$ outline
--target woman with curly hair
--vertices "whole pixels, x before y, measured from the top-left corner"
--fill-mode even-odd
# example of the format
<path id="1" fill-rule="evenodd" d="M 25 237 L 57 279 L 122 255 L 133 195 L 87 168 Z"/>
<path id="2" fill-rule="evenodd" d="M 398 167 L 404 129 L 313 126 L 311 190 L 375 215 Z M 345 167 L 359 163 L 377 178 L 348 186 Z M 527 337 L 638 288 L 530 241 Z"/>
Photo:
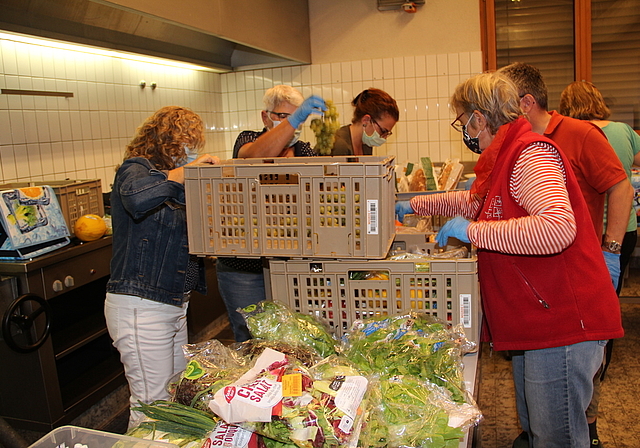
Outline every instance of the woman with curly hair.
<path id="1" fill-rule="evenodd" d="M 205 275 L 202 260 L 188 254 L 184 180 L 184 165 L 188 163 L 219 163 L 219 159 L 207 154 L 197 157 L 198 152 L 204 145 L 203 123 L 199 116 L 187 108 L 168 106 L 157 111 L 138 128 L 133 139 L 126 149 L 123 163 L 118 167 L 111 194 L 111 206 L 113 229 L 113 252 L 105 304 L 105 313 L 108 331 L 120 355 L 131 394 L 130 403 L 135 406 L 139 400 L 146 403 L 169 398 L 166 388 L 167 381 L 176 373 L 185 369 L 185 361 L 181 347 L 187 340 L 186 314 L 191 290 L 206 293 Z M 131 412 L 129 427 L 135 426 L 138 413 Z"/>

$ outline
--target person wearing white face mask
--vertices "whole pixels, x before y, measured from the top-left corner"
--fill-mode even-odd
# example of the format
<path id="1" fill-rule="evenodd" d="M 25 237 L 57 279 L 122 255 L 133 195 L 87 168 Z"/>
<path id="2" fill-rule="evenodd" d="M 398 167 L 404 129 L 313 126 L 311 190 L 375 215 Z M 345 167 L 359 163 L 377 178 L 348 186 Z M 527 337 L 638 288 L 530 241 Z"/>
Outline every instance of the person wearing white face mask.
<path id="1" fill-rule="evenodd" d="M 308 142 L 298 141 L 301 127 L 311 114 L 320 115 L 326 108 L 324 100 L 317 96 L 311 96 L 305 100 L 300 92 L 291 86 L 278 85 L 267 90 L 263 98 L 264 106 L 261 116 L 264 126 L 263 131 L 242 131 L 235 141 L 233 158 L 257 158 L 312 156 L 316 155 Z M 218 257 L 216 267 L 219 292 L 226 306 L 232 331 L 237 342 L 242 342 L 251 338 L 243 317 L 236 310 L 266 299 L 263 265 L 262 259 L 251 259 Z"/>
<path id="2" fill-rule="evenodd" d="M 334 146 L 330 155 L 371 155 L 374 147 L 382 146 L 386 142 L 387 138 L 392 135 L 392 130 L 399 119 L 399 110 L 395 100 L 387 93 L 379 89 L 369 88 L 357 95 L 352 101 L 354 111 L 351 124 L 342 127 L 337 131 Z"/>
<path id="3" fill-rule="evenodd" d="M 262 131 L 244 131 L 239 134 L 234 145 L 233 158 L 278 157 L 311 156 L 316 155 L 308 142 L 302 142 L 298 140 L 302 125 L 311 114 L 321 115 L 326 108 L 324 100 L 317 96 L 311 96 L 305 100 L 299 91 L 289 85 L 277 85 L 267 90 L 263 98 L 264 106 L 261 116 L 264 127 Z"/>

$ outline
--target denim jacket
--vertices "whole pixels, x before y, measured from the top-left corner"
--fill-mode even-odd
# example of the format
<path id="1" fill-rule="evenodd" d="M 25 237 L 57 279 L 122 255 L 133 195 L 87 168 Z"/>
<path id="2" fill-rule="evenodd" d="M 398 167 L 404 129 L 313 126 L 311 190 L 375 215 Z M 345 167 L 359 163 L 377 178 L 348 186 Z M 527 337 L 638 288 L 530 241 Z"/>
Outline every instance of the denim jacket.
<path id="1" fill-rule="evenodd" d="M 185 298 L 184 288 L 189 255 L 187 236 L 185 194 L 184 185 L 169 180 L 166 172 L 154 168 L 150 161 L 140 156 L 126 160 L 118 169 L 111 194 L 111 208 L 113 231 L 113 253 L 111 263 L 111 275 L 107 287 L 107 292 L 137 296 L 164 303 L 181 306 Z M 196 291 L 206 294 L 206 284 L 203 260 L 199 260 L 199 277 Z"/>

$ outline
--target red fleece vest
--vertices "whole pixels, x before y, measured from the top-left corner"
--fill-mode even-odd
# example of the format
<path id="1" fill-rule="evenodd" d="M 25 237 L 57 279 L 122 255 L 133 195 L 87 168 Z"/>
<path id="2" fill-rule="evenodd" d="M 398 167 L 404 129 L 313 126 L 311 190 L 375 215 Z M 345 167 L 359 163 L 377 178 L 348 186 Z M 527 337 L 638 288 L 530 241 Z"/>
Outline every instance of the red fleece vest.
<path id="1" fill-rule="evenodd" d="M 577 236 L 570 246 L 558 254 L 538 256 L 509 254 L 478 249 L 478 268 L 485 323 L 483 340 L 493 340 L 494 350 L 528 350 L 563 346 L 590 340 L 604 340 L 623 336 L 619 304 L 583 197 L 569 163 L 560 152 L 566 170 L 567 188 L 577 223 Z M 544 141 L 555 146 L 551 140 L 527 130 L 518 120 L 511 124 L 492 173 L 492 185 L 476 220 L 502 220 L 527 216 L 527 212 L 514 201 L 509 192 L 509 181 L 516 161 L 523 149 L 533 142 Z"/>

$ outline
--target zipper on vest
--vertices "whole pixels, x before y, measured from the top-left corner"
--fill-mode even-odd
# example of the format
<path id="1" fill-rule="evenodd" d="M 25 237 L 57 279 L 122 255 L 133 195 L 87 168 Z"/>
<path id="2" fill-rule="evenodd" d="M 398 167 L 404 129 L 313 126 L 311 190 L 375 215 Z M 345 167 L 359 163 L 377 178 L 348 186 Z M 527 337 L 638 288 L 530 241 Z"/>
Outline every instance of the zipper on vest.
<path id="1" fill-rule="evenodd" d="M 526 284 L 531 290 L 539 302 L 545 309 L 549 309 L 550 307 L 548 303 L 546 302 L 538 292 L 535 287 L 531 284 L 518 267 L 514 264 L 513 263 L 514 268 L 516 271 L 521 277 Z"/>

